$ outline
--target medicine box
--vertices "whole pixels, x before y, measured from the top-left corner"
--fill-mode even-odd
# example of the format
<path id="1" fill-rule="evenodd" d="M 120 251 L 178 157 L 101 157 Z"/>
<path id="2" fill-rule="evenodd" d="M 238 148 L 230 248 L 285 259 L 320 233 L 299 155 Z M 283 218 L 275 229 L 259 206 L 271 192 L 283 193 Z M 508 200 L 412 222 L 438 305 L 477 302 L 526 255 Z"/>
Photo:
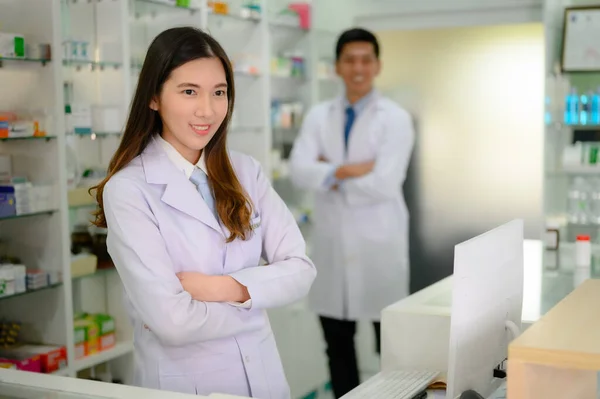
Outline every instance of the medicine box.
<path id="1" fill-rule="evenodd" d="M 22 35 L 3 32 L 0 32 L 0 58 L 4 57 L 9 58 L 25 58 L 25 41 Z"/>
<path id="2" fill-rule="evenodd" d="M 71 104 L 71 115 L 74 133 L 79 134 L 92 134 L 92 117 L 91 106 L 86 104 Z"/>
<path id="3" fill-rule="evenodd" d="M 74 319 L 74 330 L 75 352 L 75 359 L 80 359 L 84 357 L 98 352 L 99 348 L 99 337 L 97 324 L 91 320 L 84 318 Z"/>
<path id="4" fill-rule="evenodd" d="M 11 265 L 7 264 L 5 265 L 0 265 L 0 297 L 15 295 L 15 268 Z"/>
<path id="5" fill-rule="evenodd" d="M 94 323 L 95 323 L 98 329 L 98 346 L 99 351 L 107 350 L 115 346 L 116 342 L 115 329 L 115 324 L 114 320 L 111 316 L 104 314 L 93 314 L 86 317 Z"/>
<path id="6" fill-rule="evenodd" d="M 23 354 L 24 356 L 39 357 L 41 364 L 41 372 L 46 373 L 52 373 L 67 367 L 67 356 L 66 347 L 62 346 L 44 345 L 24 345 L 15 349 L 19 353 Z"/>
<path id="7" fill-rule="evenodd" d="M 13 364 L 17 370 L 41 373 L 42 369 L 41 357 L 38 355 L 30 355 L 18 352 L 12 349 L 7 350 L 2 350 L 0 353 L 0 362 Z"/>
<path id="8" fill-rule="evenodd" d="M 7 185 L 0 185 L 0 217 L 8 217 L 16 215 L 17 210 L 16 205 L 15 190 L 13 186 Z"/>

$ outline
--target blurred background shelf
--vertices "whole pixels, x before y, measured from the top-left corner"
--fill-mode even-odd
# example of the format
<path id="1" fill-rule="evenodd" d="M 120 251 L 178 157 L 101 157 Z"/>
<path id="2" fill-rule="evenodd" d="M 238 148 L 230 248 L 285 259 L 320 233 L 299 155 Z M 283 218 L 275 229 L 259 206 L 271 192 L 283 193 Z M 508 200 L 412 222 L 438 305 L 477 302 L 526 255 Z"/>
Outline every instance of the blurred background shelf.
<path id="1" fill-rule="evenodd" d="M 125 342 L 117 342 L 114 348 L 99 352 L 95 354 L 87 356 L 81 359 L 76 360 L 72 369 L 76 372 L 113 360 L 125 355 L 131 354 L 133 351 L 133 341 L 127 341 Z"/>

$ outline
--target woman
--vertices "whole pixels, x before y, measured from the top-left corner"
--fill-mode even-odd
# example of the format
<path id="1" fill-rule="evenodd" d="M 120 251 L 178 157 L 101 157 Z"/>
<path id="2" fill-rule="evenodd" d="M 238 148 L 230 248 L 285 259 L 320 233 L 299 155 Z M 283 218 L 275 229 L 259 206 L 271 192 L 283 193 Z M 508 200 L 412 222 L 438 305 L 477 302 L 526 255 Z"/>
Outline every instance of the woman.
<path id="1" fill-rule="evenodd" d="M 260 398 L 289 399 L 290 393 L 266 312 L 267 308 L 283 306 L 298 300 L 307 294 L 316 275 L 315 267 L 305 254 L 305 243 L 292 215 L 272 188 L 257 162 L 248 156 L 226 150 L 226 136 L 234 102 L 234 81 L 230 62 L 220 45 L 209 35 L 193 28 L 181 27 L 162 32 L 151 44 L 143 66 L 122 141 L 109 166 L 107 178 L 95 188 L 99 205 L 95 225 L 108 227 L 107 247 L 125 287 L 129 311 L 134 327 L 136 385 L 193 394 L 222 393 Z M 262 255 L 269 266 L 258 266 Z"/>

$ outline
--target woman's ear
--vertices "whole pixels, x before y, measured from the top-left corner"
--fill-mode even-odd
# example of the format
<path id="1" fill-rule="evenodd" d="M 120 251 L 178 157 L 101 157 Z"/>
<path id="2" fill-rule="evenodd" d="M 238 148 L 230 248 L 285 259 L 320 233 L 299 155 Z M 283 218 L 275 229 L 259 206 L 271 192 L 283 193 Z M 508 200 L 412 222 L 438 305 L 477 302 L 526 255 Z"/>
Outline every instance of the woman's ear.
<path id="1" fill-rule="evenodd" d="M 149 106 L 152 110 L 157 111 L 159 110 L 159 106 L 158 102 L 156 98 L 153 98 L 150 103 Z"/>

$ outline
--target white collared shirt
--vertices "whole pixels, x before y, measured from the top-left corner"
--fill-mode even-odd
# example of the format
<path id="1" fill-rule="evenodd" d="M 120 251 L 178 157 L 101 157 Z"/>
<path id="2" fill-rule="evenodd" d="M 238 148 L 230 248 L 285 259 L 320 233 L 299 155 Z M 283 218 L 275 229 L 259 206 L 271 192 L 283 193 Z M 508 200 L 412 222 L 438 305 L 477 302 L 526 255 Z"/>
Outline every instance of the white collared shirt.
<path id="1" fill-rule="evenodd" d="M 204 151 L 202 151 L 200 158 L 195 165 L 190 162 L 181 155 L 172 145 L 159 135 L 157 135 L 158 142 L 165 151 L 171 162 L 175 165 L 177 169 L 183 172 L 188 180 L 190 179 L 195 168 L 197 167 L 204 171 L 208 175 L 207 169 L 205 161 Z M 244 308 L 251 308 L 252 303 L 252 299 L 250 299 L 244 303 L 230 302 L 228 303 L 234 306 Z"/>
<path id="2" fill-rule="evenodd" d="M 200 158 L 195 165 L 190 162 L 181 155 L 172 145 L 159 135 L 157 135 L 158 141 L 161 146 L 165 151 L 168 157 L 173 164 L 187 176 L 185 177 L 189 180 L 195 168 L 197 167 L 204 171 L 208 175 L 207 169 L 205 161 L 204 151 L 202 151 Z"/>

